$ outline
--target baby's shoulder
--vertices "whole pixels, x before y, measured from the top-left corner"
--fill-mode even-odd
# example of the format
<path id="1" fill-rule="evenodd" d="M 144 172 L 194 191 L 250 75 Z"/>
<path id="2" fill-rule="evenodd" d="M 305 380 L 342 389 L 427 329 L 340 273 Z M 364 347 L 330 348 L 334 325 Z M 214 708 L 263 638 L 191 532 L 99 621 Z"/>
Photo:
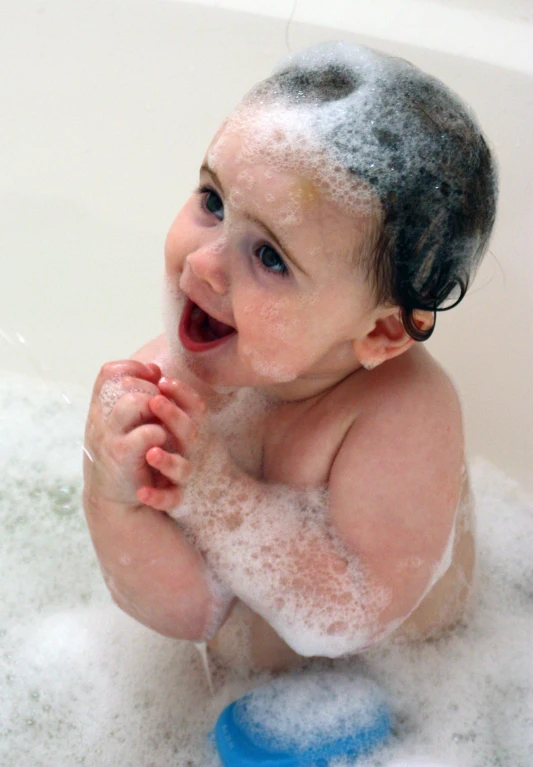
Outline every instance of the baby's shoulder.
<path id="1" fill-rule="evenodd" d="M 456 487 L 464 464 L 464 436 L 461 406 L 457 392 L 449 376 L 424 348 L 418 347 L 376 369 L 355 374 L 345 388 L 345 407 L 352 407 L 353 421 L 346 433 L 332 469 L 333 474 L 353 471 L 354 465 L 365 471 L 369 484 L 377 486 L 388 480 L 393 488 L 401 477 L 401 484 L 421 488 L 425 483 L 428 496 L 447 487 Z"/>
<path id="2" fill-rule="evenodd" d="M 412 538 L 422 552 L 429 547 L 440 557 L 450 534 L 460 495 L 464 468 L 464 440 L 461 410 L 457 393 L 449 377 L 424 349 L 416 349 L 414 354 L 408 353 L 372 371 L 356 374 L 350 384 L 356 415 L 337 453 L 331 469 L 329 485 L 333 519 L 346 541 L 356 543 L 364 533 L 369 555 L 376 555 L 394 539 L 405 541 Z M 353 512 L 352 498 L 358 498 L 356 517 Z"/>
<path id="3" fill-rule="evenodd" d="M 391 498 L 403 488 L 416 488 L 421 501 L 434 497 L 448 498 L 451 488 L 456 493 L 464 464 L 464 437 L 461 407 L 457 392 L 449 376 L 424 348 L 418 347 L 375 370 L 356 374 L 349 393 L 353 399 L 355 416 L 336 458 L 332 473 L 342 477 L 357 468 L 364 471 L 369 488 L 390 484 Z"/>
<path id="4" fill-rule="evenodd" d="M 462 418 L 460 401 L 455 387 L 446 371 L 441 367 L 425 348 L 418 346 L 408 352 L 371 371 L 358 371 L 348 383 L 344 397 L 353 402 L 359 417 L 394 423 L 416 424 L 422 429 L 430 429 L 439 423 L 446 423 L 448 427 L 462 430 Z"/>

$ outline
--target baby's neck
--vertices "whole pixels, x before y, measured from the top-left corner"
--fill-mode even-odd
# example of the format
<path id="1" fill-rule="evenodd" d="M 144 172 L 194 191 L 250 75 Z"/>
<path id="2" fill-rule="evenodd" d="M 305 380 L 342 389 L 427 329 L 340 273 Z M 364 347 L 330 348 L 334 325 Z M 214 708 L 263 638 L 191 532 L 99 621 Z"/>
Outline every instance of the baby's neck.
<path id="1" fill-rule="evenodd" d="M 286 402 L 296 402 L 315 398 L 335 388 L 339 383 L 360 370 L 362 366 L 358 365 L 353 368 L 341 374 L 321 377 L 302 377 L 290 382 L 269 385 L 261 388 L 265 395 L 270 399 Z"/>
<path id="2" fill-rule="evenodd" d="M 266 400 L 272 403 L 297 402 L 315 398 L 331 390 L 342 381 L 362 369 L 361 363 L 355 362 L 351 367 L 320 376 L 304 375 L 291 381 L 280 382 L 253 387 L 257 393 Z M 196 376 L 193 371 L 185 366 L 185 370 L 181 372 L 181 377 L 194 388 L 195 388 L 205 401 L 210 412 L 217 412 L 225 407 L 242 387 L 230 387 L 207 384 Z"/>

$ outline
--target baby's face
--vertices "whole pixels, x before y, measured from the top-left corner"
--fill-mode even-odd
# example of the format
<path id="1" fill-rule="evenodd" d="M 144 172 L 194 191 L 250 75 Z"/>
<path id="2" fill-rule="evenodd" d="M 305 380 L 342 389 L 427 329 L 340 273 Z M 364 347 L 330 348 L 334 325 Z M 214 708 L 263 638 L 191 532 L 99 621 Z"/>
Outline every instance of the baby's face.
<path id="1" fill-rule="evenodd" d="M 356 216 L 326 197 L 305 173 L 305 164 L 286 165 L 267 145 L 254 152 L 246 151 L 253 139 L 253 126 L 236 128 L 230 124 L 221 129 L 211 144 L 201 168 L 199 188 L 180 211 L 169 232 L 165 246 L 167 299 L 166 328 L 170 346 L 209 385 L 234 387 L 249 386 L 267 387 L 287 398 L 298 398 L 302 392 L 327 388 L 358 367 L 350 342 L 365 335 L 371 327 L 373 306 L 370 291 L 356 262 L 372 228 L 368 217 Z"/>

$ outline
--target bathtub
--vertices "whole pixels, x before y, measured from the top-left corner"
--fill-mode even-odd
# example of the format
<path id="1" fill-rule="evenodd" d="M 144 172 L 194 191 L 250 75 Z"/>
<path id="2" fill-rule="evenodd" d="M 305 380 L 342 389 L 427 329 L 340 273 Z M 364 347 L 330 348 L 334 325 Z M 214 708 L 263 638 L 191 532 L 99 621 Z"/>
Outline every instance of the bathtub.
<path id="1" fill-rule="evenodd" d="M 200 672 L 194 652 L 151 634 L 108 607 L 82 526 L 69 515 L 76 490 L 84 398 L 102 361 L 125 357 L 161 331 L 160 304 L 163 241 L 171 220 L 196 183 L 199 161 L 216 128 L 250 86 L 268 74 L 282 54 L 320 40 L 346 38 L 404 57 L 445 81 L 473 106 L 499 161 L 501 184 L 499 212 L 490 250 L 467 297 L 457 309 L 438 317 L 437 330 L 427 346 L 455 380 L 463 402 L 469 455 L 483 457 L 477 475 L 479 489 L 496 516 L 499 503 L 528 504 L 512 482 L 533 490 L 533 271 L 531 267 L 533 150 L 533 13 L 528 0 L 449 0 L 441 2 L 418 0 L 297 0 L 218 0 L 190 3 L 159 0 L 0 0 L 0 135 L 0 382 L 27 375 L 45 384 L 34 392 L 42 428 L 39 445 L 32 442 L 33 415 L 13 415 L 9 433 L 14 456 L 25 456 L 36 471 L 56 471 L 47 503 L 64 510 L 60 528 L 71 545 L 61 547 L 63 587 L 44 553 L 54 535 L 27 528 L 36 543 L 20 560 L 38 559 L 42 583 L 56 583 L 25 611 L 23 601 L 33 593 L 30 580 L 7 600 L 7 616 L 18 616 L 7 658 L 16 658 L 22 681 L 0 721 L 0 740 L 15 713 L 33 723 L 8 746 L 18 765 L 78 764 L 59 749 L 62 728 L 81 728 L 82 750 L 100 764 L 146 764 L 105 749 L 109 726 L 98 728 L 82 700 L 88 678 L 99 678 L 89 697 L 90 704 L 108 706 L 111 719 L 125 707 L 130 718 L 159 706 L 154 743 L 172 739 L 173 724 L 164 704 L 183 705 L 173 685 Z M 74 679 L 60 705 L 66 709 L 36 735 L 29 700 L 38 701 L 64 677 L 66 662 Z M 194 715 L 201 729 L 214 711 L 199 703 Z M 55 433 L 50 417 L 67 407 L 63 431 Z M 215 708 L 240 685 L 234 678 L 216 700 Z M 133 690 L 134 706 L 116 699 L 118 689 Z M 202 688 L 197 683 L 191 698 L 201 700 Z M 57 450 L 57 471 L 47 460 Z M 129 738 L 127 725 L 119 725 L 122 739 Z M 22 552 L 24 536 L 11 538 Z M 178 655 L 181 672 L 170 671 Z M 9 410 L 11 393 L 5 393 L 4 406 Z M 486 466 L 500 467 L 494 477 Z"/>
<path id="2" fill-rule="evenodd" d="M 464 402 L 469 451 L 484 456 L 533 489 L 533 353 L 533 273 L 530 250 L 532 238 L 533 13 L 527 0 L 425 2 L 396 0 L 311 2 L 244 0 L 191 3 L 132 0 L 36 0 L 2 1 L 1 39 L 0 248 L 3 270 L 0 292 L 0 369 L 33 373 L 37 360 L 49 377 L 89 386 L 102 361 L 125 357 L 161 330 L 160 291 L 163 240 L 170 221 L 195 184 L 199 161 L 216 127 L 251 85 L 268 73 L 282 54 L 319 40 L 346 37 L 406 58 L 444 80 L 473 106 L 499 160 L 501 177 L 500 208 L 492 245 L 468 297 L 455 311 L 441 316 L 429 348 L 451 373 Z M 17 333 L 26 340 L 21 351 Z"/>

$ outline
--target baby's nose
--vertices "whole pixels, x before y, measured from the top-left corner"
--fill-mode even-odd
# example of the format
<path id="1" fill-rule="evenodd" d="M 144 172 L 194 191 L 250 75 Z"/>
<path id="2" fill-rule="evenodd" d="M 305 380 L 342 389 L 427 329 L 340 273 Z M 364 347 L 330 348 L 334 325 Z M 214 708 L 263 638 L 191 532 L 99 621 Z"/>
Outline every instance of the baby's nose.
<path id="1" fill-rule="evenodd" d="M 223 295 L 227 293 L 229 288 L 229 279 L 227 267 L 227 255 L 225 252 L 227 243 L 222 240 L 216 240 L 216 241 L 195 251 L 187 256 L 186 262 L 195 278 L 203 282 L 208 284 L 211 289 L 218 294 Z"/>

